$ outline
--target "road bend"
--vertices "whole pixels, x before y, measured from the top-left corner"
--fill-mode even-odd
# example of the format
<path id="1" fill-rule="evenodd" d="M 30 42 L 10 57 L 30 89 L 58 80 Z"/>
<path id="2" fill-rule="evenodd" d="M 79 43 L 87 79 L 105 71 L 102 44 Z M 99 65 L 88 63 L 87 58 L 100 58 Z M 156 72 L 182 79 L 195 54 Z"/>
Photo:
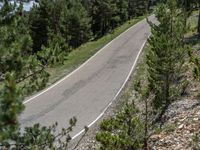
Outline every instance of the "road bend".
<path id="1" fill-rule="evenodd" d="M 58 122 L 58 129 L 68 126 L 69 119 L 74 116 L 78 119 L 77 124 L 72 133 L 72 137 L 76 137 L 82 130 L 85 126 L 93 124 L 98 120 L 110 103 L 116 96 L 123 87 L 136 63 L 139 55 L 150 33 L 150 28 L 145 19 L 144 20 L 136 24 L 116 38 L 98 52 L 91 58 L 76 70 L 53 85 L 41 92 L 31 98 L 27 99 L 24 103 L 26 107 L 24 112 L 20 117 L 21 128 L 31 126 L 37 123 L 47 126 L 51 125 L 56 122 Z M 148 19 L 154 20 L 153 15 Z"/>

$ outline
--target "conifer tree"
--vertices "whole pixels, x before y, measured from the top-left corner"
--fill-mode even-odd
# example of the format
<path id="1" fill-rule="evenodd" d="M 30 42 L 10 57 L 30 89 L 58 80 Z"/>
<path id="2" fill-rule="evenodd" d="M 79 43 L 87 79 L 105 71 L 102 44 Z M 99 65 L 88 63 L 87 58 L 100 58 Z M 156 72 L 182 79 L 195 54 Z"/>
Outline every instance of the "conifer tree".
<path id="1" fill-rule="evenodd" d="M 189 52 L 190 62 L 194 64 L 193 75 L 195 79 L 200 80 L 200 59 L 195 55 L 194 54 L 192 50 L 189 50 L 188 54 Z"/>
<path id="2" fill-rule="evenodd" d="M 81 1 L 79 0 L 74 0 L 72 1 L 68 1 L 66 7 L 64 14 L 63 22 L 62 22 L 64 26 L 64 30 L 63 28 L 65 34 L 63 35 L 66 37 L 68 37 L 67 41 L 69 45 L 69 46 L 76 47 L 77 47 L 86 42 L 90 39 L 91 35 L 91 28 L 89 15 L 88 13 L 81 3 Z"/>
<path id="3" fill-rule="evenodd" d="M 29 18 L 30 28 L 31 32 L 31 36 L 33 40 L 33 53 L 36 53 L 38 58 L 42 63 L 44 65 L 54 65 L 58 63 L 63 63 L 66 57 L 69 52 L 71 47 L 74 48 L 79 46 L 90 39 L 91 33 L 90 18 L 88 17 L 88 13 L 81 3 L 81 0 L 68 1 L 62 0 L 49 1 L 45 0 L 41 0 L 38 5 L 33 8 L 30 13 Z"/>
<path id="4" fill-rule="evenodd" d="M 185 31 L 184 22 L 184 16 L 180 14 L 180 9 L 177 9 L 177 5 L 175 0 L 170 0 L 165 4 L 161 4 L 156 11 L 156 16 L 159 22 L 159 25 L 157 25 L 150 23 L 152 30 L 152 35 L 149 40 L 150 46 L 151 46 L 150 50 L 147 55 L 147 59 L 149 78 L 148 76 L 149 84 L 149 90 L 156 96 L 153 100 L 153 105 L 156 110 L 162 110 L 162 114 L 172 101 L 175 100 L 180 93 L 180 86 L 182 81 L 182 77 L 181 79 L 183 69 L 182 66 L 184 62 L 184 57 L 186 48 L 183 39 Z"/>
<path id="5" fill-rule="evenodd" d="M 200 62 L 199 58 L 195 58 L 194 62 L 195 66 L 194 71 L 194 77 L 199 80 L 200 80 Z"/>
<path id="6" fill-rule="evenodd" d="M 128 6 L 128 10 L 129 18 L 131 18 L 135 17 L 140 16 L 146 13 L 148 8 L 149 1 L 147 0 L 129 0 Z"/>
<path id="7" fill-rule="evenodd" d="M 70 135 L 69 135 L 76 123 L 76 118 L 74 118 L 70 119 L 69 126 L 68 128 L 63 128 L 61 132 L 57 133 L 57 126 L 58 124 L 56 123 L 48 127 L 44 127 L 39 124 L 36 124 L 32 127 L 26 127 L 24 130 L 20 128 L 20 125 L 18 119 L 19 116 L 22 112 L 24 108 L 23 101 L 22 91 L 17 87 L 15 79 L 15 75 L 11 73 L 7 72 L 5 76 L 4 84 L 3 88 L 0 89 L 0 149 L 26 150 L 45 149 L 43 150 L 54 149 L 67 149 L 69 142 L 71 139 Z"/>
<path id="8" fill-rule="evenodd" d="M 137 110 L 134 105 L 133 103 L 129 104 L 127 103 L 120 112 L 118 112 L 116 116 L 112 118 L 103 121 L 101 125 L 101 130 L 96 136 L 97 141 L 101 142 L 100 149 L 103 150 L 114 150 L 112 149 L 119 150 L 132 150 L 141 149 L 143 145 L 143 141 L 144 135 L 143 125 L 140 119 L 136 114 L 137 114 Z"/>
<path id="9" fill-rule="evenodd" d="M 91 3 L 91 10 L 90 14 L 92 18 L 92 29 L 93 33 L 97 35 L 97 36 L 101 36 L 108 32 L 109 30 L 113 29 L 116 25 L 116 19 L 118 18 L 115 18 L 117 9 L 116 5 L 117 4 L 112 1 L 114 0 L 92 0 Z"/>
<path id="10" fill-rule="evenodd" d="M 37 59 L 36 55 L 32 55 L 32 41 L 29 34 L 27 28 L 24 23 L 24 17 L 21 13 L 22 11 L 22 7 L 16 8 L 16 6 L 11 4 L 6 0 L 0 12 L 0 85 L 1 83 L 0 90 L 0 149 L 13 149 L 17 150 L 40 149 L 54 149 L 59 148 L 66 149 L 69 141 L 71 139 L 69 135 L 76 123 L 76 119 L 74 118 L 71 119 L 69 128 L 63 129 L 59 134 L 55 133 L 56 128 L 57 124 L 53 125 L 49 127 L 42 127 L 39 125 L 34 125 L 33 127 L 25 128 L 23 133 L 21 129 L 18 119 L 24 108 L 23 102 L 25 94 L 32 92 L 36 90 L 40 90 L 45 86 L 48 79 L 48 74 L 45 72 L 44 67 Z M 63 141 L 59 141 L 62 139 Z"/>
<path id="11" fill-rule="evenodd" d="M 118 0 L 117 2 L 116 0 L 117 10 L 117 14 L 120 18 L 120 22 L 122 23 L 128 20 L 128 0 Z"/>
<path id="12" fill-rule="evenodd" d="M 44 87 L 48 79 L 48 75 L 46 71 L 45 73 L 44 67 L 37 59 L 36 55 L 32 55 L 32 41 L 28 31 L 27 27 L 25 27 L 24 20 L 23 16 L 21 16 L 21 8 L 17 9 L 16 6 L 10 4 L 6 0 L 5 3 L 3 7 L 0 11 L 0 67 L 0 81 L 4 81 L 6 72 L 12 72 L 15 77 L 17 83 L 19 83 L 23 82 L 23 84 L 19 84 L 23 90 L 24 94 L 26 94 L 33 91 L 38 90 Z"/>
<path id="13" fill-rule="evenodd" d="M 42 45 L 46 46 L 48 42 L 48 30 L 49 23 L 48 19 L 49 15 L 50 4 L 49 0 L 40 0 L 38 6 L 34 6 L 31 11 L 30 14 L 29 19 L 30 31 L 33 42 L 33 53 L 35 53 L 41 50 Z"/>
<path id="14" fill-rule="evenodd" d="M 7 141 L 7 140 L 12 138 L 12 137 L 16 132 L 19 127 L 18 119 L 18 115 L 21 113 L 24 108 L 23 104 L 22 103 L 22 98 L 20 92 L 21 91 L 17 89 L 14 77 L 14 75 L 7 73 L 5 78 L 5 82 L 3 86 L 3 89 L 0 90 L 0 144 L 8 144 Z"/>

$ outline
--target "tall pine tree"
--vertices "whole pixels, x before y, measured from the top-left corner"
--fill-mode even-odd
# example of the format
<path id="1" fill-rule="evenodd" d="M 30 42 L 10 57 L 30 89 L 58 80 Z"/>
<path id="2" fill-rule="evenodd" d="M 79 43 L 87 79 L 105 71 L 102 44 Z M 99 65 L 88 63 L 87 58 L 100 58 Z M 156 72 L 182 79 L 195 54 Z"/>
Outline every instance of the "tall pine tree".
<path id="1" fill-rule="evenodd" d="M 175 100 L 180 93 L 180 85 L 182 81 L 181 79 L 183 69 L 182 66 L 184 62 L 184 57 L 186 48 L 184 44 L 183 39 L 185 31 L 184 22 L 184 16 L 180 13 L 180 9 L 177 9 L 177 5 L 176 0 L 170 0 L 165 4 L 161 4 L 156 11 L 156 16 L 159 22 L 159 25 L 157 25 L 150 23 L 152 30 L 152 35 L 149 41 L 150 45 L 150 49 L 147 55 L 147 59 L 149 78 L 148 76 L 149 84 L 149 90 L 156 96 L 153 100 L 153 105 L 156 110 L 162 110 L 161 115 L 173 100 Z"/>
<path id="2" fill-rule="evenodd" d="M 94 34 L 98 36 L 102 36 L 110 30 L 114 28 L 116 26 L 116 22 L 115 18 L 117 11 L 116 3 L 111 0 L 91 0 L 91 10 L 90 14 L 92 18 L 92 30 Z"/>
<path id="3" fill-rule="evenodd" d="M 91 28 L 89 15 L 85 8 L 81 3 L 81 1 L 79 0 L 75 0 L 71 1 L 68 1 L 66 7 L 65 12 L 63 12 L 65 17 L 63 21 L 64 29 L 64 36 L 68 37 L 68 42 L 69 46 L 76 47 L 77 47 L 86 42 L 91 38 Z"/>
<path id="4" fill-rule="evenodd" d="M 23 82 L 24 83 L 19 85 L 22 86 L 24 93 L 28 93 L 33 91 L 38 90 L 45 86 L 45 84 L 48 79 L 48 74 L 45 72 L 44 67 L 37 59 L 36 55 L 32 55 L 32 41 L 27 28 L 24 23 L 24 15 L 23 17 L 21 13 L 22 11 L 20 6 L 18 10 L 15 5 L 11 5 L 8 1 L 5 1 L 3 8 L 0 11 L 0 54 L 1 52 L 0 59 L 0 81 L 3 81 L 5 78 L 5 74 L 8 72 L 12 73 L 17 83 L 19 83 Z"/>

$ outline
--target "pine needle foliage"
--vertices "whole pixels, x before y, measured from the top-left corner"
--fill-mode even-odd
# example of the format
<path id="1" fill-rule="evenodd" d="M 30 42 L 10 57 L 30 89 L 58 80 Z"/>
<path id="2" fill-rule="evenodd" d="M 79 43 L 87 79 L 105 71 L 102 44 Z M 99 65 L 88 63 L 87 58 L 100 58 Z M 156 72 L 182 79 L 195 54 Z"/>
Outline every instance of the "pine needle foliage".
<path id="1" fill-rule="evenodd" d="M 173 101 L 177 99 L 181 92 L 181 86 L 184 81 L 183 76 L 184 70 L 183 68 L 184 60 L 187 48 L 185 45 L 183 40 L 185 31 L 186 30 L 184 22 L 184 17 L 181 12 L 181 10 L 177 8 L 176 0 L 169 0 L 166 4 L 162 4 L 157 8 L 156 12 L 156 16 L 159 22 L 157 25 L 150 22 L 151 27 L 152 31 L 152 35 L 148 41 L 150 45 L 150 49 L 146 57 L 147 57 L 148 71 L 149 91 L 156 95 L 153 101 L 153 105 L 156 110 L 165 110 L 169 105 Z"/>
<path id="2" fill-rule="evenodd" d="M 131 150 L 129 149 L 136 150 L 142 148 L 144 135 L 144 127 L 140 119 L 137 115 L 137 111 L 138 112 L 133 103 L 131 104 L 126 104 L 121 111 L 117 113 L 115 117 L 108 119 L 103 121 L 101 125 L 101 132 L 99 132 L 96 136 L 97 142 L 98 140 L 101 144 L 100 149 L 103 150 L 114 150 L 112 149 L 119 150 Z"/>

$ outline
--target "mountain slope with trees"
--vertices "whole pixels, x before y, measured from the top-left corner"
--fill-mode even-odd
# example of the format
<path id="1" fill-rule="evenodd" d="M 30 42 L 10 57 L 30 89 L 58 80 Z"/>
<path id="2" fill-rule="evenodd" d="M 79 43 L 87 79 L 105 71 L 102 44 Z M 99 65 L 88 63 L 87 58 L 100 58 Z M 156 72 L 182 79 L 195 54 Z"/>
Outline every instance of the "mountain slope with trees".
<path id="1" fill-rule="evenodd" d="M 50 75 L 46 68 L 65 64 L 68 55 L 76 48 L 89 41 L 96 40 L 105 35 L 113 31 L 114 29 L 130 19 L 146 14 L 149 10 L 151 5 L 156 2 L 160 2 L 156 9 L 155 14 L 158 20 L 158 24 L 149 23 L 152 29 L 152 35 L 149 39 L 145 57 L 145 72 L 141 78 L 134 82 L 134 97 L 125 101 L 122 110 L 118 111 L 116 115 L 108 119 L 103 121 L 100 127 L 101 131 L 96 135 L 96 139 L 99 143 L 99 149 L 108 150 L 114 149 L 119 150 L 142 149 L 146 150 L 161 147 L 164 149 L 171 148 L 165 144 L 172 144 L 161 136 L 167 133 L 185 133 L 186 129 L 191 129 L 191 136 L 180 137 L 191 141 L 187 143 L 188 149 L 199 149 L 199 130 L 196 128 L 199 124 L 199 106 L 199 94 L 197 94 L 194 102 L 181 101 L 181 99 L 186 98 L 193 89 L 188 90 L 194 82 L 199 82 L 200 71 L 199 52 L 198 48 L 199 44 L 200 24 L 200 10 L 197 16 L 196 26 L 192 30 L 196 35 L 187 37 L 189 28 L 187 22 L 193 11 L 199 8 L 199 1 L 195 0 L 171 0 L 159 1 L 137 0 L 46 0 L 39 0 L 37 5 L 32 8 L 30 12 L 24 12 L 22 6 L 11 5 L 8 0 L 3 0 L 4 5 L 0 10 L 0 121 L 0 149 L 12 149 L 16 150 L 39 149 L 67 149 L 70 139 L 71 141 L 70 133 L 76 123 L 76 118 L 72 118 L 69 123 L 69 127 L 63 130 L 59 133 L 56 132 L 57 123 L 49 127 L 43 127 L 37 124 L 32 127 L 26 128 L 21 132 L 18 116 L 23 112 L 24 108 L 23 101 L 26 96 L 42 89 L 46 86 Z M 168 115 L 175 114 L 174 109 L 177 109 L 177 116 L 178 121 Z M 177 124 L 178 129 L 171 125 L 166 128 L 166 122 L 169 123 L 173 124 Z M 197 84 L 194 90 L 199 93 L 199 85 Z M 194 114 L 192 121 L 188 119 Z M 176 140 L 172 135 L 170 140 Z M 188 69 L 190 73 L 190 79 L 188 76 Z M 177 144 L 173 148 L 178 148 Z M 159 142 L 160 139 L 165 142 Z M 195 128 L 191 127 L 191 123 Z M 185 110 L 186 108 L 192 111 Z"/>
<path id="2" fill-rule="evenodd" d="M 137 10 L 139 10 L 144 13 L 134 14 L 129 13 L 130 9 L 129 0 L 127 2 L 107 0 L 103 1 L 95 0 L 86 1 L 82 0 L 41 0 L 28 12 L 24 12 L 22 3 L 19 7 L 14 4 L 10 4 L 8 0 L 3 0 L 4 5 L 0 10 L 0 85 L 0 149 L 14 149 L 18 150 L 35 149 L 67 149 L 71 137 L 69 135 L 76 123 L 76 118 L 72 118 L 69 123 L 69 127 L 58 133 L 56 129 L 58 123 L 56 123 L 49 127 L 43 127 L 37 124 L 32 127 L 25 128 L 22 133 L 18 119 L 19 115 L 23 112 L 24 108 L 23 101 L 26 96 L 42 89 L 46 86 L 50 75 L 47 70 L 48 67 L 56 67 L 56 65 L 62 65 L 67 61 L 65 57 L 82 44 L 91 40 L 95 40 L 113 31 L 113 29 L 122 24 L 130 19 L 146 13 L 146 7 L 138 7 L 147 2 L 145 1 L 139 5 L 135 6 Z"/>

